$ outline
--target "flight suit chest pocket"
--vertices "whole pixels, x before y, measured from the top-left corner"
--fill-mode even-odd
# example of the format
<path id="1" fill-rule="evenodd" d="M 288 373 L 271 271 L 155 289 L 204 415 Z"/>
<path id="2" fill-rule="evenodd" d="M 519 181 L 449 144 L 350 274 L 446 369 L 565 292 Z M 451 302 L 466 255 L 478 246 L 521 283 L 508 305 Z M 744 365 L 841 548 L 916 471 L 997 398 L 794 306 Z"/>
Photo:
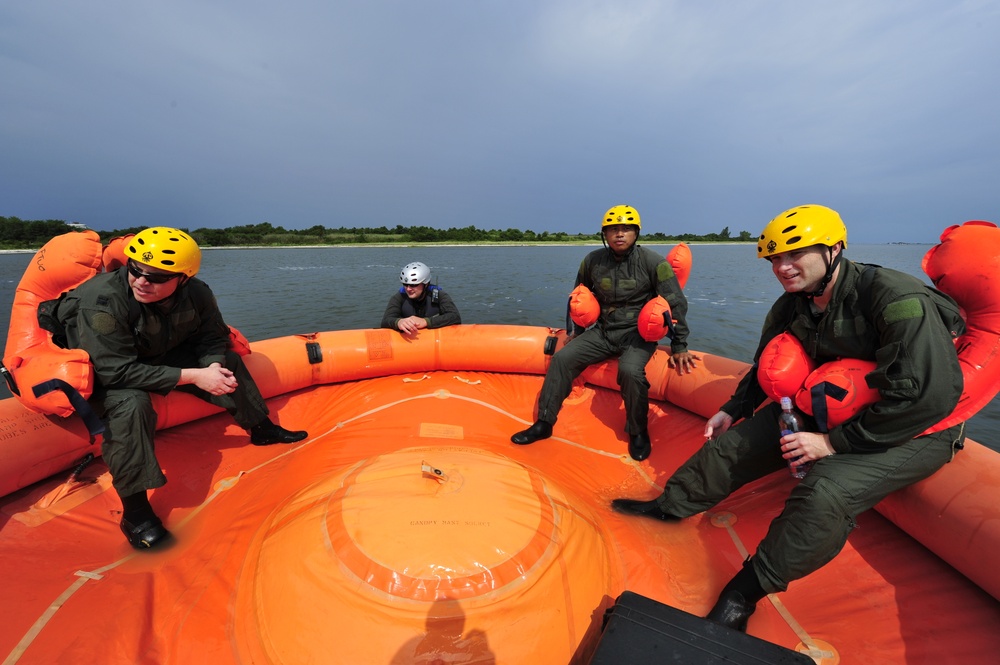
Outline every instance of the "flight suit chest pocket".
<path id="1" fill-rule="evenodd" d="M 618 287 L 623 291 L 628 292 L 632 292 L 636 290 L 638 286 L 638 281 L 633 278 L 623 278 L 618 280 Z"/>
<path id="2" fill-rule="evenodd" d="M 171 314 L 171 322 L 175 330 L 186 331 L 197 327 L 196 312 L 192 309 L 185 309 Z"/>

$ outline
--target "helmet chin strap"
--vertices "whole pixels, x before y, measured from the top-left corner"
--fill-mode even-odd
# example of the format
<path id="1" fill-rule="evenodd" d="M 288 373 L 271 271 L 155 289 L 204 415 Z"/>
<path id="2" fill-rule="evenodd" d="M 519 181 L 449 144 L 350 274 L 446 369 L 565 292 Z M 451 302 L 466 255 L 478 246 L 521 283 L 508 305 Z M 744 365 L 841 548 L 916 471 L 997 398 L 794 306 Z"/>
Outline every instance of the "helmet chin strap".
<path id="1" fill-rule="evenodd" d="M 820 281 L 818 289 L 812 292 L 804 291 L 802 293 L 805 297 L 812 299 L 823 295 L 827 286 L 831 280 L 834 272 L 839 264 L 842 256 L 842 251 L 833 256 L 833 247 L 828 247 L 829 256 L 826 260 L 827 266 L 826 272 L 824 278 Z"/>

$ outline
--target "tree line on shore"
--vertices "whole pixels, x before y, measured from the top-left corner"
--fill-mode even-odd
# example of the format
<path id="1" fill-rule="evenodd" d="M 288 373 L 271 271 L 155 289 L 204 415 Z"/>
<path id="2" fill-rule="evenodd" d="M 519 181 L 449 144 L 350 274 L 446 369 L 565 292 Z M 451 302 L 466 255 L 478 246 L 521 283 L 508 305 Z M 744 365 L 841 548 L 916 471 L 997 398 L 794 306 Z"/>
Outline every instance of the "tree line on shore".
<path id="1" fill-rule="evenodd" d="M 287 229 L 265 222 L 255 225 L 238 226 L 220 229 L 202 228 L 191 230 L 184 227 L 178 227 L 187 232 L 203 247 L 321 245 L 400 243 L 462 243 L 587 242 L 600 241 L 600 233 L 539 232 L 509 228 L 505 230 L 494 229 L 486 230 L 471 226 L 459 228 L 438 229 L 425 226 L 367 227 L 348 227 L 330 228 L 318 225 L 303 230 Z M 36 249 L 54 236 L 73 231 L 81 231 L 87 227 L 58 220 L 23 220 L 16 217 L 0 217 L 0 249 Z M 734 236 L 727 226 L 718 233 L 669 235 L 658 232 L 643 232 L 642 237 L 645 242 L 727 242 L 750 242 L 756 238 L 745 230 Z M 109 231 L 97 231 L 104 242 L 116 237 L 138 232 L 147 227 L 134 227 Z"/>

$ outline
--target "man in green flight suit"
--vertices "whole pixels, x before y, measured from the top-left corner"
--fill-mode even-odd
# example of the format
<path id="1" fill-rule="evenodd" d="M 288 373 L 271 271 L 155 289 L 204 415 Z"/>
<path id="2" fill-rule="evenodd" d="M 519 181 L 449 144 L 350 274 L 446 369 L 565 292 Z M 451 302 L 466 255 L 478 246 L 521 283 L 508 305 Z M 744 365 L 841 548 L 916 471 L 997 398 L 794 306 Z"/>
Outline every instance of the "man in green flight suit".
<path id="1" fill-rule="evenodd" d="M 806 431 L 780 436 L 778 421 L 780 406 L 773 402 L 754 412 L 766 400 L 755 368 L 744 376 L 731 399 L 707 422 L 704 434 L 709 441 L 669 478 L 662 495 L 653 500 L 615 499 L 611 508 L 621 513 L 673 522 L 711 508 L 744 485 L 789 464 L 813 466 L 796 486 L 755 552 L 723 590 L 706 618 L 741 631 L 765 594 L 785 591 L 790 583 L 822 567 L 839 553 L 855 525 L 855 517 L 891 493 L 929 476 L 949 461 L 964 441 L 964 423 L 926 435 L 921 434 L 949 415 L 957 404 L 964 384 L 953 339 L 965 330 L 957 305 L 949 297 L 898 271 L 854 263 L 842 257 L 847 244 L 847 229 L 837 212 L 819 205 L 795 207 L 776 216 L 764 229 L 757 244 L 757 257 L 766 259 L 785 292 L 773 305 L 766 319 L 754 362 L 758 361 L 767 343 L 786 330 L 801 342 L 808 355 L 819 364 L 836 359 L 851 358 L 875 361 L 876 369 L 865 377 L 878 392 L 880 399 L 830 431 Z"/>
<path id="2" fill-rule="evenodd" d="M 163 486 L 167 482 L 156 458 L 153 441 L 157 417 L 149 393 L 166 394 L 176 387 L 226 409 L 249 434 L 253 445 L 296 442 L 307 437 L 306 431 L 289 431 L 270 421 L 268 408 L 240 356 L 228 347 L 229 333 L 209 286 L 194 277 L 200 268 L 201 252 L 195 241 L 181 230 L 155 226 L 137 233 L 126 246 L 127 266 L 95 276 L 60 298 L 53 315 L 61 328 L 57 343 L 87 351 L 94 367 L 95 387 L 90 402 L 105 424 L 102 454 L 124 508 L 120 526 L 130 544 L 138 550 L 152 547 L 170 536 L 148 501 L 147 490 Z"/>
<path id="3" fill-rule="evenodd" d="M 641 218 L 632 206 L 617 205 L 605 212 L 601 229 L 604 248 L 592 252 L 585 257 L 578 271 L 576 285 L 583 285 L 592 291 L 601 308 L 596 325 L 582 331 L 574 328 L 570 343 L 554 354 L 538 399 L 537 420 L 531 427 L 512 436 L 512 443 L 524 445 L 550 437 L 563 402 L 572 390 L 572 382 L 590 365 L 616 356 L 618 360 L 618 381 L 625 405 L 629 452 L 633 459 L 644 460 L 650 455 L 651 445 L 647 425 L 649 384 L 645 372 L 646 365 L 657 348 L 657 342 L 644 340 L 638 329 L 639 314 L 645 304 L 660 295 L 669 303 L 673 326 L 669 365 L 689 373 L 701 359 L 687 350 L 688 327 L 686 321 L 687 303 L 673 270 L 663 256 L 636 244 L 641 230 Z"/>

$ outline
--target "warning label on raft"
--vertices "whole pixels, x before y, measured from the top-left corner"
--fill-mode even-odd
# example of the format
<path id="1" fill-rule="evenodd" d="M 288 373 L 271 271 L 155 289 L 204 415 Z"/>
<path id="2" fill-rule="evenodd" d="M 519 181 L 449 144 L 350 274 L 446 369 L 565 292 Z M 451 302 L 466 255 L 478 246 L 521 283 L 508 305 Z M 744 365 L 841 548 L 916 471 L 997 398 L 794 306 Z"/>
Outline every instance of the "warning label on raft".
<path id="1" fill-rule="evenodd" d="M 391 331 L 387 330 L 370 330 L 365 333 L 369 361 L 376 361 L 393 360 Z"/>
<path id="2" fill-rule="evenodd" d="M 420 424 L 419 431 L 419 436 L 423 438 L 428 438 L 451 439 L 460 440 L 464 439 L 464 429 L 462 426 L 436 423 L 427 423 L 425 422 Z"/>
<path id="3" fill-rule="evenodd" d="M 487 520 L 411 520 L 409 523 L 410 526 L 419 527 L 491 527 L 491 522 Z"/>

